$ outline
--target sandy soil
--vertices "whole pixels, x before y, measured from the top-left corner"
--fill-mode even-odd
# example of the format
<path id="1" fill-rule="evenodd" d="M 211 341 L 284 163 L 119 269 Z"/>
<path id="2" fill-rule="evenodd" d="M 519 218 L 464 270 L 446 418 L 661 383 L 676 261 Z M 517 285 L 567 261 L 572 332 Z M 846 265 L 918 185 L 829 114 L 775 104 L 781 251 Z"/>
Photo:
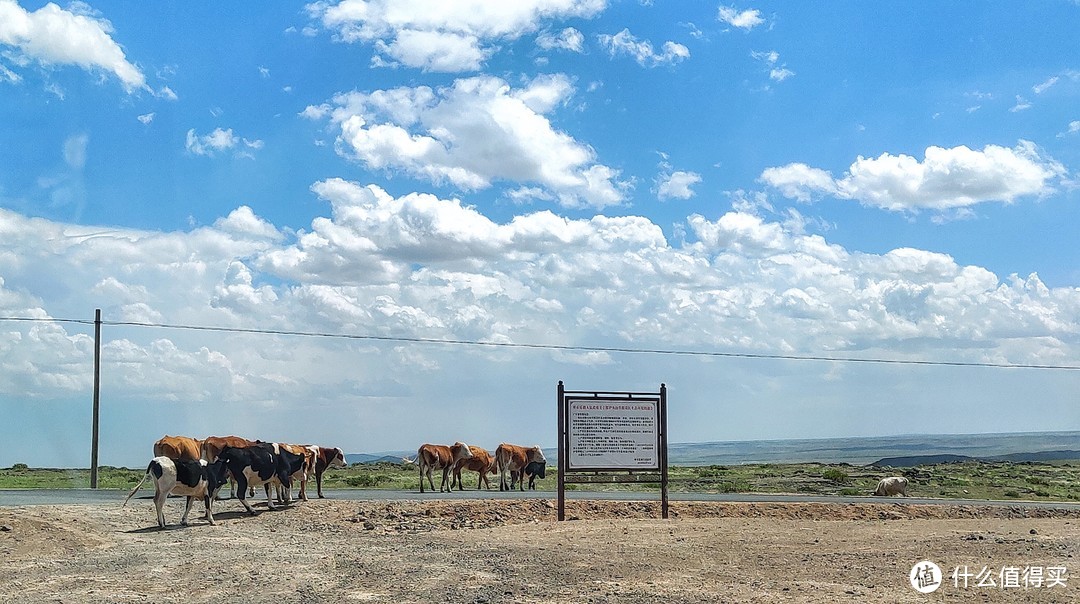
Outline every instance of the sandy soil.
<path id="1" fill-rule="evenodd" d="M 126 506 L 0 507 L 0 602 L 26 603 L 173 602 L 287 603 L 392 602 L 696 603 L 705 602 L 1080 602 L 1080 513 L 1001 508 L 919 506 L 902 504 L 748 504 L 672 502 L 670 520 L 660 519 L 659 502 L 567 501 L 569 521 L 558 523 L 554 500 L 419 502 L 356 502 L 313 500 L 279 510 L 248 517 L 234 500 L 215 504 L 217 526 L 208 526 L 197 503 L 190 526 L 157 530 L 151 501 L 135 498 Z M 1066 586 L 1001 588 L 1000 571 L 1010 567 L 1066 567 Z M 943 587 L 929 596 L 913 590 L 907 577 L 914 563 L 926 559 L 934 560 L 946 574 Z M 957 566 L 992 571 L 998 587 L 954 586 L 949 576 Z M 166 510 L 167 521 L 178 524 L 182 500 L 173 499 Z"/>

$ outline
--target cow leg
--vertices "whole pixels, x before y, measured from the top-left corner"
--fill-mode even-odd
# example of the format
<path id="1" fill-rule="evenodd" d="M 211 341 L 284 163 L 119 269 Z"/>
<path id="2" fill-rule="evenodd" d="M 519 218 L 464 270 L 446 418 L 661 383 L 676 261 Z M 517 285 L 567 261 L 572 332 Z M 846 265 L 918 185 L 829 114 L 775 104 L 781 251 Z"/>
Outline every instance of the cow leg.
<path id="1" fill-rule="evenodd" d="M 249 514 L 254 516 L 258 513 L 253 508 L 247 501 L 248 484 L 245 476 L 242 475 L 236 478 L 237 486 L 237 494 L 240 501 Z"/>
<path id="2" fill-rule="evenodd" d="M 444 491 L 444 487 L 448 492 L 453 490 L 447 487 L 447 483 L 450 471 L 450 467 L 445 465 L 442 469 L 442 479 L 440 485 L 439 491 L 440 493 Z"/>
<path id="3" fill-rule="evenodd" d="M 234 478 L 230 475 L 228 479 L 230 487 L 230 493 L 229 498 L 232 499 L 236 497 L 236 482 Z M 226 499 L 221 496 L 219 491 L 217 498 L 220 500 Z"/>
<path id="4" fill-rule="evenodd" d="M 156 510 L 156 515 L 158 527 L 162 529 L 166 527 L 163 509 L 165 505 L 169 492 L 159 489 L 155 492 L 154 499 L 154 503 Z"/>
<path id="5" fill-rule="evenodd" d="M 316 470 L 315 477 L 316 475 L 317 490 L 317 494 L 318 498 L 324 498 L 322 490 L 322 481 L 323 473 Z"/>
<path id="6" fill-rule="evenodd" d="M 186 496 L 185 508 L 181 520 L 181 524 L 184 526 L 189 526 L 188 516 L 193 505 L 195 498 L 194 496 Z"/>
<path id="7" fill-rule="evenodd" d="M 204 502 L 205 516 L 210 525 L 216 525 L 212 514 L 212 506 L 213 498 L 210 494 L 206 494 L 203 501 Z"/>
<path id="8" fill-rule="evenodd" d="M 308 480 L 306 476 L 301 479 L 300 483 L 299 498 L 303 501 L 308 501 L 306 490 L 306 485 Z"/>
<path id="9" fill-rule="evenodd" d="M 277 509 L 270 495 L 269 489 L 267 489 L 267 506 L 269 510 L 273 510 Z"/>

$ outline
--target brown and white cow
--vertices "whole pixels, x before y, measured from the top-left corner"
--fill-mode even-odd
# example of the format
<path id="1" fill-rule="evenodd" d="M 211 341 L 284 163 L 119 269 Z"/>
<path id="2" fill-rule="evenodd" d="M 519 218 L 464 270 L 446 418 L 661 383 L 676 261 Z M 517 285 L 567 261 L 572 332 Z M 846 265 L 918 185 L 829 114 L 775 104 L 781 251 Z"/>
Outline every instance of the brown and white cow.
<path id="1" fill-rule="evenodd" d="M 546 459 L 539 446 L 525 447 L 506 443 L 502 443 L 497 447 L 495 457 L 500 480 L 500 490 L 513 490 L 514 478 L 513 473 L 517 473 L 519 488 L 524 491 L 524 480 L 519 480 L 527 465 L 532 462 L 541 462 L 546 464 Z M 510 481 L 507 480 L 509 474 Z"/>
<path id="2" fill-rule="evenodd" d="M 341 448 L 330 448 L 313 445 L 309 445 L 308 448 L 315 452 L 316 458 L 315 457 L 314 471 L 317 487 L 317 494 L 319 498 L 324 498 L 322 491 L 322 478 L 325 471 L 329 468 L 345 468 L 347 465 L 344 452 Z"/>
<path id="3" fill-rule="evenodd" d="M 444 489 L 451 491 L 447 486 L 448 475 L 458 461 L 462 459 L 472 458 L 473 454 L 469 446 L 461 442 L 456 442 L 450 446 L 445 445 L 425 444 L 418 449 L 417 458 L 415 462 L 419 467 L 420 475 L 420 492 L 424 493 L 424 477 L 427 476 L 430 487 L 434 491 L 432 474 L 435 469 L 442 469 L 442 479 L 439 490 L 441 493 Z"/>
<path id="4" fill-rule="evenodd" d="M 212 462 L 216 460 L 225 447 L 245 448 L 255 445 L 257 441 L 235 436 L 225 436 L 223 437 L 211 436 L 202 441 L 202 448 L 201 457 L 208 462 Z M 230 485 L 230 498 L 236 498 L 236 483 L 234 478 L 230 475 L 229 483 Z"/>
<path id="5" fill-rule="evenodd" d="M 151 460 L 143 477 L 123 502 L 122 508 L 149 477 L 153 476 L 155 487 L 154 501 L 159 529 L 166 526 L 163 509 L 168 495 L 173 494 L 187 497 L 184 511 L 181 520 L 182 525 L 188 526 L 188 516 L 196 498 L 200 498 L 204 501 L 205 517 L 211 525 L 215 524 L 212 512 L 212 500 L 217 491 L 227 480 L 227 468 L 224 460 L 208 464 L 204 461 L 173 460 L 165 456 L 157 456 Z"/>
<path id="6" fill-rule="evenodd" d="M 198 461 L 202 455 L 202 441 L 190 437 L 182 436 L 172 436 L 166 435 L 154 443 L 153 448 L 154 457 L 164 456 L 174 460 L 179 460 Z"/>
<path id="7" fill-rule="evenodd" d="M 486 489 L 490 489 L 490 483 L 486 474 L 495 472 L 495 460 L 493 455 L 485 449 L 477 446 L 470 446 L 472 457 L 460 459 L 455 464 L 452 471 L 453 475 L 450 487 L 452 491 L 456 483 L 459 490 L 464 490 L 461 476 L 462 470 L 476 471 L 479 476 L 477 489 L 480 489 L 482 485 L 486 485 Z"/>

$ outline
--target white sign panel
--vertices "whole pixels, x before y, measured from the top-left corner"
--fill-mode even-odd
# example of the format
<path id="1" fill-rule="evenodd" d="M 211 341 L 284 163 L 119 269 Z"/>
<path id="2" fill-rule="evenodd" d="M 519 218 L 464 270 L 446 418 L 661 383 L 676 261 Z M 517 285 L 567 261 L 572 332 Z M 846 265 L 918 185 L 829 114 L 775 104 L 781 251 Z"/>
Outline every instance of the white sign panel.
<path id="1" fill-rule="evenodd" d="M 568 469 L 613 469 L 640 470 L 659 469 L 660 464 L 658 452 L 659 437 L 658 414 L 658 401 L 570 400 L 568 407 Z"/>

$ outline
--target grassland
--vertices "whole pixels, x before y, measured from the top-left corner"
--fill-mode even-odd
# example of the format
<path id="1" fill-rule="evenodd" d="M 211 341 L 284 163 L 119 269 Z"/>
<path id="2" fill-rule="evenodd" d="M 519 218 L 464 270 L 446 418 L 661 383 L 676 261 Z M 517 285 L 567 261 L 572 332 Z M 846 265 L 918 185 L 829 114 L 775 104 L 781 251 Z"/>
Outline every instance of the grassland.
<path id="1" fill-rule="evenodd" d="M 831 495 L 867 495 L 873 490 L 878 480 L 886 475 L 906 475 L 910 480 L 909 496 L 967 499 L 1080 501 L 1080 464 L 1073 462 L 1049 463 L 965 462 L 928 465 L 901 469 L 887 469 L 839 464 L 758 464 L 719 466 L 676 466 L 669 468 L 670 491 L 676 493 L 785 493 Z M 418 490 L 418 472 L 415 465 L 380 463 L 375 464 L 355 464 L 343 470 L 329 470 L 324 477 L 324 489 L 380 489 L 394 491 Z M 0 489 L 57 488 L 89 488 L 89 470 L 33 468 L 17 464 L 10 468 L 0 469 Z M 125 490 L 132 488 L 142 477 L 143 469 L 99 467 L 99 488 Z M 635 490 L 646 491 L 658 488 L 655 483 L 632 484 L 605 482 L 600 481 L 589 485 L 567 484 L 568 489 L 599 491 Z M 556 473 L 550 469 L 546 478 L 537 480 L 537 490 L 554 491 L 557 487 Z M 477 473 L 467 471 L 463 476 L 467 490 L 476 489 Z"/>

